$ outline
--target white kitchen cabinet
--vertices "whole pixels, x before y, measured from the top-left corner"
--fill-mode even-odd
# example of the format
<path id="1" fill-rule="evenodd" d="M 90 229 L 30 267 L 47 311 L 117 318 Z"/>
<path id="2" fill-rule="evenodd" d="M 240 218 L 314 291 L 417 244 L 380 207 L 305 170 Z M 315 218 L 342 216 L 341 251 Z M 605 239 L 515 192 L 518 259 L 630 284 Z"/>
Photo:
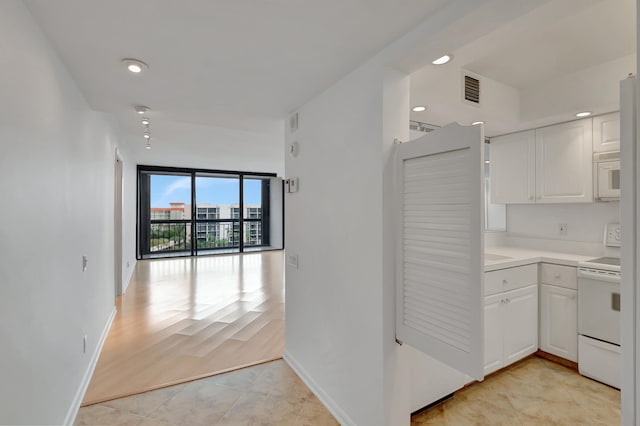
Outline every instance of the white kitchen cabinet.
<path id="1" fill-rule="evenodd" d="M 601 152 L 620 151 L 620 115 L 618 111 L 614 113 L 593 117 L 593 153 Z"/>
<path id="2" fill-rule="evenodd" d="M 504 365 L 504 354 L 503 356 L 504 336 L 502 318 L 502 306 L 504 298 L 502 294 L 485 297 L 484 316 L 484 367 L 485 375 L 497 370 Z"/>
<path id="3" fill-rule="evenodd" d="M 593 151 L 592 140 L 592 119 L 568 122 L 535 130 L 536 139 L 536 203 L 560 203 L 593 202 L 593 174 L 592 157 Z"/>
<path id="4" fill-rule="evenodd" d="M 537 129 L 491 138 L 491 202 L 505 204 L 593 202 L 593 119 L 584 119 Z M 610 136 L 612 131 L 606 130 Z"/>
<path id="5" fill-rule="evenodd" d="M 577 267 L 545 263 L 540 263 L 540 283 L 564 288 L 577 290 Z"/>
<path id="6" fill-rule="evenodd" d="M 540 263 L 540 270 L 540 349 L 549 353 L 577 363 L 578 346 L 577 313 L 577 267 Z"/>
<path id="7" fill-rule="evenodd" d="M 484 296 L 488 296 L 536 284 L 538 283 L 538 267 L 535 263 L 533 264 L 501 269 L 489 272 L 485 272 Z"/>
<path id="8" fill-rule="evenodd" d="M 531 130 L 498 137 L 491 139 L 491 163 L 490 167 L 491 191 L 491 203 L 498 204 L 521 203 L 535 203 L 535 131 Z"/>
<path id="9" fill-rule="evenodd" d="M 505 293 L 506 298 L 503 309 L 504 313 L 504 353 L 505 365 L 508 365 L 537 351 L 538 347 L 538 286 L 534 285 L 525 288 L 512 291 Z"/>
<path id="10" fill-rule="evenodd" d="M 549 353 L 574 362 L 578 361 L 577 298 L 577 291 L 573 289 L 569 289 L 545 284 L 541 284 L 540 335 L 540 349 Z"/>
<path id="11" fill-rule="evenodd" d="M 485 375 L 504 367 L 537 351 L 538 345 L 538 288 L 535 284 L 526 287 L 485 297 L 484 363 Z"/>

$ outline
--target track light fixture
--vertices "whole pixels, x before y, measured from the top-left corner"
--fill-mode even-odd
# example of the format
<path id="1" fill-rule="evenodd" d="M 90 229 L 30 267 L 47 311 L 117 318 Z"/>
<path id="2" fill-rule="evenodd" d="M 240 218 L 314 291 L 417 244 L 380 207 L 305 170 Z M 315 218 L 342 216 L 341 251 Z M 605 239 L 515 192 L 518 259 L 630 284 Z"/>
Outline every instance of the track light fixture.
<path id="1" fill-rule="evenodd" d="M 151 109 L 147 107 L 142 105 L 137 105 L 133 107 L 137 114 L 138 113 L 139 115 L 143 115 L 146 113 Z"/>

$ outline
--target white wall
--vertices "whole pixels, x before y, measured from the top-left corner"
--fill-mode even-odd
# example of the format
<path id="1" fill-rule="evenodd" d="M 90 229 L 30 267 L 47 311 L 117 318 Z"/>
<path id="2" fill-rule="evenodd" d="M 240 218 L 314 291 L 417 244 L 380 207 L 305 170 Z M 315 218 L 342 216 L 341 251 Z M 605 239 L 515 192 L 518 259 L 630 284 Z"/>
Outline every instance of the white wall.
<path id="1" fill-rule="evenodd" d="M 0 312 L 0 370 L 3 384 L 0 388 L 0 424 L 59 424 L 73 421 L 74 404 L 79 403 L 81 387 L 102 332 L 114 308 L 114 218 L 114 173 L 115 149 L 119 138 L 108 118 L 91 110 L 74 82 L 22 3 L 16 0 L 0 1 L 0 63 L 4 72 L 0 84 L 0 190 L 4 206 L 0 214 L 0 274 L 2 305 Z M 82 353 L 82 337 L 88 335 L 87 354 Z M 82 272 L 82 255 L 89 259 L 87 272 Z"/>
<path id="2" fill-rule="evenodd" d="M 620 202 L 610 202 L 608 203 L 565 204 L 513 205 L 507 205 L 507 232 L 509 237 L 526 238 L 534 238 L 554 240 L 560 244 L 567 241 L 602 244 L 604 233 L 604 228 L 607 223 L 620 222 Z M 559 235 L 559 223 L 566 223 L 568 226 L 566 235 Z"/>
<path id="3" fill-rule="evenodd" d="M 136 205 L 137 195 L 137 163 L 130 145 L 123 143 L 120 148 L 121 155 L 123 158 L 123 188 L 122 201 L 123 205 L 122 218 L 122 287 L 123 293 L 125 293 L 131 281 L 135 269 L 136 261 L 136 221 L 137 209 Z"/>
<path id="4" fill-rule="evenodd" d="M 479 76 L 482 88 L 482 104 L 478 107 L 462 103 L 462 79 L 463 67 L 457 63 L 455 58 L 447 67 L 426 67 L 411 74 L 411 105 L 428 105 L 426 112 L 412 113 L 412 119 L 441 126 L 455 121 L 465 124 L 480 120 L 486 121 L 485 128 L 485 136 L 490 137 L 575 119 L 575 112 L 588 110 L 598 114 L 619 110 L 619 82 L 626 77 L 628 73 L 635 73 L 636 54 L 627 56 L 520 90 L 483 76 Z"/>
<path id="5" fill-rule="evenodd" d="M 531 122 L 535 128 L 538 120 L 556 116 L 561 117 L 562 121 L 575 118 L 571 115 L 577 112 L 587 110 L 597 114 L 619 110 L 619 83 L 630 73 L 636 73 L 636 55 L 633 54 L 574 73 L 522 90 L 521 95 L 521 113 L 523 122 Z"/>
<path id="6" fill-rule="evenodd" d="M 522 12 L 532 3 L 497 1 L 452 1 L 420 25 L 299 109 L 300 127 L 294 134 L 287 134 L 287 142 L 298 141 L 300 152 L 297 158 L 286 157 L 286 175 L 300 177 L 300 193 L 286 195 L 286 256 L 299 255 L 299 268 L 286 267 L 286 359 L 334 414 L 342 424 L 375 426 L 408 424 L 410 387 L 406 356 L 394 340 L 394 226 L 392 210 L 391 161 L 393 138 L 407 140 L 409 95 L 407 72 L 390 71 L 387 64 L 395 65 L 410 56 L 423 62 L 441 52 L 444 46 L 453 49 L 490 30 L 498 23 Z"/>
<path id="7" fill-rule="evenodd" d="M 272 126 L 261 132 L 253 132 L 186 123 L 155 120 L 152 123 L 152 132 L 161 136 L 153 137 L 151 150 L 145 149 L 145 143 L 141 132 L 139 138 L 129 138 L 127 142 L 137 164 L 181 167 L 275 173 L 282 177 L 284 170 L 284 122 Z"/>
<path id="8" fill-rule="evenodd" d="M 425 112 L 417 113 L 412 113 L 412 118 L 427 123 L 442 126 L 456 121 L 462 124 L 468 125 L 475 121 L 483 120 L 487 122 L 486 131 L 489 135 L 502 133 L 518 124 L 520 120 L 520 94 L 517 90 L 509 86 L 483 76 L 479 76 L 482 87 L 482 103 L 480 107 L 463 103 L 462 90 L 462 83 L 463 69 L 454 61 L 445 67 L 427 66 L 411 75 L 411 105 L 425 105 L 429 107 Z"/>
<path id="9" fill-rule="evenodd" d="M 382 314 L 384 383 L 385 425 L 410 425 L 411 401 L 411 374 L 415 365 L 411 362 L 419 357 L 412 357 L 407 348 L 398 346 L 395 340 L 395 319 L 396 235 L 395 209 L 396 203 L 393 146 L 394 139 L 405 141 L 409 140 L 411 134 L 407 125 L 409 118 L 410 79 L 408 75 L 391 69 L 386 69 L 383 92 L 382 146 L 383 158 L 382 176 L 383 180 L 383 219 L 382 234 L 383 260 L 382 264 L 383 294 Z"/>
<path id="10" fill-rule="evenodd" d="M 370 65 L 357 70 L 298 110 L 300 128 L 286 139 L 299 142 L 299 156 L 286 160 L 286 175 L 299 177 L 300 192 L 285 195 L 286 213 L 285 235 L 287 255 L 299 255 L 299 269 L 286 268 L 286 359 L 302 369 L 302 374 L 343 424 L 380 425 L 383 417 L 382 338 L 382 271 L 379 261 L 382 257 L 381 235 L 382 197 L 381 152 L 382 71 Z"/>

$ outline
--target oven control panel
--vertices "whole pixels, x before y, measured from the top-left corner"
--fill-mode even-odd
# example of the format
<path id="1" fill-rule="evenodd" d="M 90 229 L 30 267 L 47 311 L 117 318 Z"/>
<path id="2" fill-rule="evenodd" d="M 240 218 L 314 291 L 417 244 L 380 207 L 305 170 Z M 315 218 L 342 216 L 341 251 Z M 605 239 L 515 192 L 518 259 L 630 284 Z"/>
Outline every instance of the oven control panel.
<path id="1" fill-rule="evenodd" d="M 606 225 L 605 236 L 605 245 L 611 247 L 620 247 L 621 238 L 620 225 L 619 223 L 610 223 Z"/>

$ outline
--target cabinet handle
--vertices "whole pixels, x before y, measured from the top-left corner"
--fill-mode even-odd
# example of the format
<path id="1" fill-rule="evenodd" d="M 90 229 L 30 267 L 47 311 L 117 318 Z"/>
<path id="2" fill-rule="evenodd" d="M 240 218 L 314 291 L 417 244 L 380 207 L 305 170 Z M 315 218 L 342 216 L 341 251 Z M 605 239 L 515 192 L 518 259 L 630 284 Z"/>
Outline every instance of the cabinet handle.
<path id="1" fill-rule="evenodd" d="M 572 295 L 570 298 L 571 300 L 575 300 L 576 299 L 576 295 Z"/>
<path id="2" fill-rule="evenodd" d="M 534 198 L 531 194 L 528 198 L 529 200 L 533 200 Z"/>
<path id="3" fill-rule="evenodd" d="M 507 285 L 508 283 L 509 282 L 505 279 L 503 279 L 503 285 Z"/>
<path id="4" fill-rule="evenodd" d="M 557 279 L 561 278 L 560 277 L 560 274 L 558 273 L 557 273 L 553 276 Z"/>

